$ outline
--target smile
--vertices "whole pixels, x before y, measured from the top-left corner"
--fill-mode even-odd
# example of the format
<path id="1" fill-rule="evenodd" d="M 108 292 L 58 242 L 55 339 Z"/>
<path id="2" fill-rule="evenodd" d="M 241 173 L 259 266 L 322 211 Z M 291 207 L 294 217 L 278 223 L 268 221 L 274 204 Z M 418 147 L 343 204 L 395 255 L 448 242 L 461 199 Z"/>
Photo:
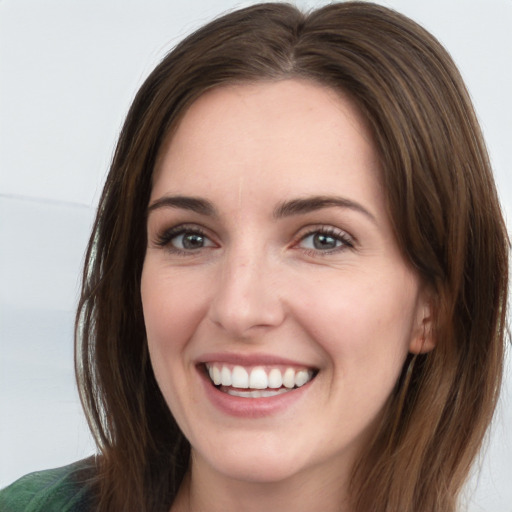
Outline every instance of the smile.
<path id="1" fill-rule="evenodd" d="M 219 363 L 206 363 L 205 367 L 212 383 L 220 390 L 230 395 L 247 398 L 262 398 L 276 396 L 293 390 L 302 387 L 313 379 L 316 374 L 315 370 L 303 368 L 297 369 L 290 367 L 285 368 L 256 366 L 251 368 L 247 368 L 239 365 L 231 365 Z"/>

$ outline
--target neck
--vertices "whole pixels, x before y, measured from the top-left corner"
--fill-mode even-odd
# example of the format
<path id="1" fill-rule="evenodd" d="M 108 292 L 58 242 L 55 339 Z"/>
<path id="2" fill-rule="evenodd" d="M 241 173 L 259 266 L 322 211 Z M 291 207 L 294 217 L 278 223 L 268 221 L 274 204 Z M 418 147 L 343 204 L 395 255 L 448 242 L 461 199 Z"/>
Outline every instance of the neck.
<path id="1" fill-rule="evenodd" d="M 170 512 L 240 512 L 266 512 L 270 510 L 292 510 L 296 512 L 309 512 L 321 510 L 325 512 L 350 512 L 347 502 L 346 484 L 348 475 L 340 475 L 339 467 L 325 475 L 325 468 L 313 469 L 292 476 L 282 481 L 274 482 L 258 482 L 238 480 L 218 473 L 204 462 L 198 461 L 196 457 L 192 457 L 191 469 L 185 478 Z"/>

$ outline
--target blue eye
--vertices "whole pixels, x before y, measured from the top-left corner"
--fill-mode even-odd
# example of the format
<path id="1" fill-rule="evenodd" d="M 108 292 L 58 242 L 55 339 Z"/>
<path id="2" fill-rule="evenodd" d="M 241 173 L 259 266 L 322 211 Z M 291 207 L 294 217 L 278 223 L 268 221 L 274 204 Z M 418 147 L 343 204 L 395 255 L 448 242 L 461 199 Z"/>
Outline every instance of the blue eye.
<path id="1" fill-rule="evenodd" d="M 181 252 L 192 252 L 209 247 L 214 247 L 215 245 L 202 231 L 197 228 L 193 228 L 193 229 L 181 226 L 168 230 L 159 236 L 157 242 L 158 246 L 167 247 L 170 251 Z"/>
<path id="2" fill-rule="evenodd" d="M 347 247 L 353 247 L 353 243 L 350 237 L 344 233 L 344 232 L 332 229 L 324 230 L 318 229 L 303 236 L 299 242 L 299 246 L 307 251 L 322 252 L 327 253 L 339 250 L 342 250 Z"/>
<path id="3" fill-rule="evenodd" d="M 335 237 L 321 233 L 315 233 L 308 236 L 302 240 L 303 245 L 310 249 L 323 250 L 332 250 L 341 245 L 341 241 L 337 240 Z"/>
<path id="4" fill-rule="evenodd" d="M 208 245 L 209 240 L 201 234 L 192 232 L 184 233 L 176 236 L 171 239 L 170 243 L 174 246 L 180 249 L 190 250 L 194 250 L 202 248 Z"/>

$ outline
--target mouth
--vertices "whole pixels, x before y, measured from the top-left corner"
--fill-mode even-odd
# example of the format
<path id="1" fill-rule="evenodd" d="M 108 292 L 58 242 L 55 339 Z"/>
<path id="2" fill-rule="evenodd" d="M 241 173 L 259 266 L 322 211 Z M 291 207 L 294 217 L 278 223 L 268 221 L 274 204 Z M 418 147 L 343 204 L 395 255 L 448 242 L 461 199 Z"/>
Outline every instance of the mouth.
<path id="1" fill-rule="evenodd" d="M 248 367 L 215 362 L 215 363 L 204 363 L 205 372 L 214 386 L 220 391 L 232 396 L 247 398 L 267 398 L 291 392 L 304 386 L 314 379 L 319 370 L 311 368 L 298 368 L 287 366 L 256 366 Z"/>

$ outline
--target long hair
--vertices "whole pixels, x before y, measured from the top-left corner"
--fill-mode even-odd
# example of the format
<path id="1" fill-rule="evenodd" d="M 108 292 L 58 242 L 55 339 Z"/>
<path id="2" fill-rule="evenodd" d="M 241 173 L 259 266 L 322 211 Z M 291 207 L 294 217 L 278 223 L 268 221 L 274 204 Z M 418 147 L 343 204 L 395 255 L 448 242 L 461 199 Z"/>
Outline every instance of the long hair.
<path id="1" fill-rule="evenodd" d="M 188 467 L 190 446 L 179 429 L 156 384 L 148 355 L 140 292 L 140 281 L 146 246 L 146 214 L 155 162 L 163 140 L 173 131 L 191 103 L 209 89 L 227 84 L 300 78 L 326 85 L 351 97 L 369 123 L 381 162 L 384 191 L 397 242 L 404 256 L 433 291 L 433 352 L 408 359 L 373 440 L 354 466 L 350 489 L 353 507 L 356 512 L 454 512 L 458 494 L 479 449 L 495 408 L 502 374 L 508 271 L 508 240 L 483 139 L 468 94 L 451 58 L 433 36 L 409 19 L 389 9 L 365 2 L 348 2 L 325 6 L 306 14 L 288 4 L 259 4 L 224 15 L 192 34 L 169 53 L 146 80 L 136 96 L 123 127 L 100 202 L 88 248 L 76 324 L 76 370 L 81 399 L 99 449 L 98 510 L 168 511 Z"/>

